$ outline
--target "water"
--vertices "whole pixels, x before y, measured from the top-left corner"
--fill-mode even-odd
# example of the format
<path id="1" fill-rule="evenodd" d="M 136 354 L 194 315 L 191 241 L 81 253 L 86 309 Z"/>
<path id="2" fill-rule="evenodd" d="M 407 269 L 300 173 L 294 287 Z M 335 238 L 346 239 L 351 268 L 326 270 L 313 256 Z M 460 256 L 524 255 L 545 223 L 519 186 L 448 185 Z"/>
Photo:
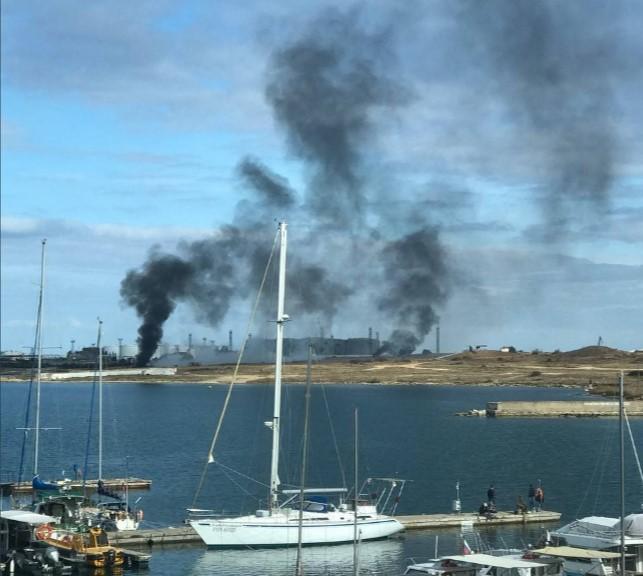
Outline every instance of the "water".
<path id="1" fill-rule="evenodd" d="M 495 483 L 499 509 L 514 509 L 518 494 L 526 498 L 527 485 L 541 480 L 545 490 L 545 508 L 562 512 L 564 522 L 591 514 L 617 516 L 619 508 L 618 425 L 615 419 L 496 419 L 456 417 L 454 413 L 480 407 L 493 400 L 564 400 L 584 397 L 579 390 L 560 389 L 351 385 L 326 385 L 325 400 L 319 385 L 313 389 L 308 485 L 341 486 L 342 478 L 326 408 L 328 404 L 347 485 L 353 485 L 353 409 L 359 407 L 360 435 L 360 477 L 395 476 L 409 480 L 396 513 L 401 514 L 448 512 L 459 480 L 463 511 L 474 511 L 485 498 L 488 484 Z M 215 385 L 105 383 L 103 475 L 117 477 L 129 475 L 152 479 L 152 491 L 130 494 L 145 511 L 144 527 L 179 525 L 192 504 L 226 387 Z M 242 475 L 233 475 L 211 464 L 201 495 L 194 504 L 234 513 L 248 512 L 265 505 L 266 488 L 244 479 L 246 475 L 264 482 L 268 479 L 270 431 L 262 424 L 272 416 L 272 387 L 264 385 L 243 385 L 236 388 L 215 457 Z M 64 428 L 40 432 L 40 472 L 44 479 L 70 475 L 74 464 L 84 467 L 91 393 L 91 383 L 43 384 L 41 426 Z M 195 546 L 154 546 L 150 575 L 180 574 L 292 574 L 295 550 L 241 551 L 211 551 Z M 400 574 L 410 558 L 423 559 L 434 555 L 435 531 L 409 532 L 400 539 L 363 544 L 361 552 L 364 574 Z M 25 411 L 28 384 L 4 383 L 0 386 L 1 424 L 0 479 L 15 479 L 20 457 Z M 303 386 L 285 386 L 283 414 L 282 482 L 297 483 L 303 413 Z M 351 546 L 306 549 L 307 574 L 351 574 L 352 568 Z M 492 545 L 520 545 L 537 540 L 544 530 L 542 526 L 484 529 L 481 536 Z M 639 510 L 642 497 L 640 480 L 627 442 L 627 512 Z M 456 551 L 457 530 L 439 533 L 439 552 L 444 554 Z M 89 476 L 96 477 L 97 432 L 91 435 Z M 643 419 L 631 420 L 632 432 L 639 446 L 643 443 Z M 32 469 L 32 438 L 29 439 L 24 478 L 29 477 Z"/>

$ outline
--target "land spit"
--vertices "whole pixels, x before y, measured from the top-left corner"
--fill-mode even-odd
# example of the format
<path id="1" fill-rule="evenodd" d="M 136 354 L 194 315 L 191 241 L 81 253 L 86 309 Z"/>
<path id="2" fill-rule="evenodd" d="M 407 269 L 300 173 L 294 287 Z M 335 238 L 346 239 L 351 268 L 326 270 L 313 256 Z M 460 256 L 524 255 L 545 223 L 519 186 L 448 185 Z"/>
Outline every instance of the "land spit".
<path id="1" fill-rule="evenodd" d="M 402 358 L 382 357 L 328 358 L 316 362 L 313 371 L 313 381 L 345 384 L 369 384 L 373 385 L 414 384 L 563 387 L 582 387 L 595 394 L 614 396 L 617 392 L 616 384 L 621 370 L 625 370 L 625 394 L 628 399 L 643 399 L 643 351 L 626 352 L 605 347 L 591 346 L 583 349 L 567 352 L 501 352 L 488 350 L 470 351 L 446 355 L 415 355 Z M 133 382 L 227 384 L 232 380 L 234 365 L 212 365 L 208 366 L 180 366 L 163 374 L 158 372 L 122 375 L 105 372 L 103 380 Z M 241 366 L 237 380 L 240 383 L 271 383 L 274 377 L 274 367 L 269 364 L 247 364 Z M 301 383 L 305 381 L 306 365 L 302 362 L 285 364 L 282 376 L 285 382 Z M 3 381 L 28 379 L 28 372 L 5 369 L 0 374 Z M 63 373 L 66 380 L 88 380 L 87 372 L 77 374 L 71 370 Z"/>
<path id="2" fill-rule="evenodd" d="M 485 411 L 487 417 L 613 417 L 619 416 L 619 401 L 608 401 L 592 400 L 590 401 L 540 401 L 536 402 L 516 401 L 488 402 Z M 628 416 L 643 416 L 643 401 L 625 401 L 624 407 Z"/>

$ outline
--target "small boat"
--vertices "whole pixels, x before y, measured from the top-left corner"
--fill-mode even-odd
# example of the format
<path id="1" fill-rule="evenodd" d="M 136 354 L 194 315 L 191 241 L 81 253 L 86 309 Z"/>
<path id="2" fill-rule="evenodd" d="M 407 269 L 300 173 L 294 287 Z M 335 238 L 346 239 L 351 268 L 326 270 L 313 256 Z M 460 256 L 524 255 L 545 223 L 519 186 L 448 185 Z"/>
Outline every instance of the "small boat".
<path id="1" fill-rule="evenodd" d="M 351 543 L 356 539 L 363 541 L 386 538 L 404 529 L 402 524 L 392 517 L 379 513 L 376 504 L 369 500 L 360 500 L 357 494 L 352 503 L 344 501 L 345 488 L 307 488 L 303 490 L 281 490 L 279 476 L 279 456 L 282 361 L 284 326 L 290 317 L 284 312 L 285 291 L 287 228 L 285 222 L 280 222 L 278 232 L 280 241 L 278 294 L 276 326 L 277 325 L 273 419 L 265 424 L 272 432 L 272 447 L 269 503 L 267 509 L 257 510 L 254 514 L 238 517 L 210 517 L 210 512 L 193 508 L 188 510 L 191 516 L 188 521 L 208 547 L 273 547 Z M 208 457 L 208 462 L 214 462 L 213 447 L 216 435 Z M 336 503 L 331 503 L 328 498 L 331 494 L 340 498 Z M 307 497 L 301 498 L 302 493 Z"/>
<path id="2" fill-rule="evenodd" d="M 72 564 L 91 568 L 110 569 L 123 566 L 125 562 L 125 553 L 121 549 L 110 545 L 105 531 L 99 527 L 93 527 L 86 533 L 71 532 L 54 527 L 48 523 L 39 527 L 35 533 L 37 538 L 47 545 L 55 548 L 63 559 Z"/>
<path id="3" fill-rule="evenodd" d="M 42 526 L 46 526 L 53 521 L 51 517 L 23 510 L 6 510 L 0 512 L 0 562 L 5 565 L 8 574 L 19 574 L 38 575 L 45 574 L 64 575 L 71 574 L 72 569 L 61 561 L 59 554 L 55 547 L 43 545 L 35 536 L 35 532 Z"/>
<path id="4" fill-rule="evenodd" d="M 591 516 L 576 520 L 552 532 L 550 536 L 550 545 L 543 548 L 550 554 L 565 554 L 567 548 L 584 551 L 575 557 L 571 554 L 565 561 L 567 574 L 581 574 L 582 564 L 585 554 L 592 560 L 593 566 L 591 574 L 610 574 L 621 571 L 614 566 L 620 556 L 621 544 L 621 520 L 617 518 Z M 623 521 L 623 525 L 625 553 L 625 567 L 627 572 L 643 573 L 643 513 L 627 515 Z M 580 559 L 581 569 L 579 569 L 577 559 Z"/>
<path id="5" fill-rule="evenodd" d="M 561 558 L 564 563 L 564 572 L 566 576 L 610 576 L 618 574 L 618 562 L 620 558 L 620 552 L 604 551 L 568 546 L 548 546 L 534 550 L 535 554 L 541 554 Z"/>
<path id="6" fill-rule="evenodd" d="M 404 573 L 406 575 L 416 575 L 427 574 L 433 576 L 563 576 L 562 560 L 552 557 L 542 557 L 529 553 L 505 553 L 496 555 L 492 553 L 476 553 L 460 555 L 446 556 L 421 563 L 412 564 L 407 567 Z"/>

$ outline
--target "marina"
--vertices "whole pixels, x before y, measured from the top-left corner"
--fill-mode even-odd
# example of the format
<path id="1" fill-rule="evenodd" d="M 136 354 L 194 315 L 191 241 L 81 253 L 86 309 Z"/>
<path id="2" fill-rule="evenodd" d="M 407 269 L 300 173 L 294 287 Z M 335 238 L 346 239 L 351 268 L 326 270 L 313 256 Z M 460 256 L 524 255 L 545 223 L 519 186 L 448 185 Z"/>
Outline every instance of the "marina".
<path id="1" fill-rule="evenodd" d="M 362 410 L 362 461 L 378 471 L 394 462 L 396 471 L 410 478 L 394 517 L 406 527 L 400 538 L 363 544 L 379 574 L 402 573 L 406 557 L 428 558 L 438 536 L 443 554 L 457 550 L 457 533 L 470 524 L 492 543 L 496 538 L 517 545 L 536 542 L 546 530 L 554 530 L 560 522 L 574 519 L 586 489 L 600 495 L 599 507 L 584 509 L 607 514 L 618 506 L 614 492 L 591 483 L 580 492 L 571 480 L 579 474 L 591 479 L 595 463 L 577 456 L 589 453 L 615 428 L 615 419 L 556 419 L 545 427 L 531 419 L 460 419 L 452 414 L 473 401 L 480 405 L 498 398 L 529 401 L 545 396 L 562 398 L 579 393 L 571 390 L 498 389 L 471 389 L 448 387 L 418 387 L 396 388 L 330 385 L 326 390 L 329 404 L 335 408 L 337 421 L 351 421 L 350 405 L 369 405 L 369 410 Z M 294 561 L 294 552 L 231 550 L 215 554 L 200 543 L 192 529 L 182 523 L 195 483 L 188 463 L 202 452 L 191 440 L 195 432 L 184 426 L 185 413 L 176 414 L 180 405 L 196 420 L 207 420 L 208 407 L 219 403 L 225 390 L 194 385 L 126 386 L 108 384 L 105 389 L 106 407 L 119 406 L 118 417 L 131 427 L 127 436 L 113 432 L 111 408 L 106 411 L 109 433 L 105 438 L 105 454 L 130 454 L 142 476 L 153 479 L 152 489 L 141 493 L 146 514 L 140 532 L 109 532 L 111 545 L 151 555 L 149 574 L 190 573 L 190 565 L 207 571 L 221 566 L 224 573 L 233 575 L 262 569 L 269 574 L 285 573 L 285 565 Z M 68 412 L 71 437 L 65 444 L 66 461 L 81 461 L 84 448 L 82 425 L 73 426 L 74 415 L 85 413 L 81 404 L 70 399 L 86 397 L 89 384 L 57 384 L 62 389 L 44 389 L 46 405 L 56 407 L 55 394 L 62 394 L 65 406 L 80 406 Z M 462 510 L 476 510 L 492 478 L 496 483 L 499 511 L 490 519 L 466 512 L 459 514 L 416 514 L 423 510 L 443 510 L 453 497 L 453 484 L 458 477 L 461 483 Z M 519 493 L 525 494 L 529 478 L 541 479 L 547 492 L 547 512 L 514 515 L 511 510 Z M 231 417 L 234 425 L 248 427 L 246 409 L 257 411 L 269 389 L 258 384 L 240 389 L 241 403 L 232 405 Z M 205 484 L 206 502 L 220 496 L 227 502 L 227 510 L 253 509 L 250 501 L 245 504 L 214 472 L 214 482 Z M 55 476 L 59 461 L 56 435 L 44 435 L 41 468 L 45 477 Z M 305 554 L 320 559 L 316 575 L 328 570 L 343 574 L 335 559 L 341 550 L 320 548 Z M 382 416 L 393 401 L 407 416 L 404 429 L 381 430 Z M 333 459 L 325 444 L 312 437 L 314 480 L 320 463 L 327 469 Z M 2 384 L 3 400 L 18 406 L 25 389 L 19 384 Z M 287 385 L 286 415 L 290 406 L 302 406 L 303 387 Z M 3 442 L 11 437 L 14 418 L 2 409 Z M 151 426 L 135 416 L 153 405 L 158 423 Z M 4 444 L 3 470 L 11 470 L 18 462 Z M 574 473 L 550 462 L 551 446 L 556 446 L 557 460 L 565 461 Z M 573 450 L 559 439 L 581 432 Z M 631 419 L 634 437 L 642 437 L 641 420 Z M 312 410 L 312 428 L 323 428 L 323 418 Z M 617 463 L 606 454 L 598 464 L 612 469 Z M 433 405 L 435 414 L 429 422 L 424 417 L 424 407 Z M 628 499 L 628 509 L 637 509 L 636 497 Z M 637 483 L 636 471 L 632 470 L 627 484 Z M 455 456 L 464 451 L 468 456 L 465 464 Z M 110 471 L 118 461 L 111 455 L 108 460 Z M 56 410 L 47 413 L 47 423 L 58 424 L 51 416 Z M 505 439 L 501 445 L 492 441 L 499 433 Z M 143 445 L 137 439 L 148 437 L 155 439 Z M 343 425 L 343 434 L 350 436 L 350 427 Z M 207 425 L 198 434 L 207 436 Z M 531 442 L 538 430 L 538 443 Z M 419 441 L 406 442 L 410 435 Z M 297 423 L 287 422 L 287 430 Z"/>

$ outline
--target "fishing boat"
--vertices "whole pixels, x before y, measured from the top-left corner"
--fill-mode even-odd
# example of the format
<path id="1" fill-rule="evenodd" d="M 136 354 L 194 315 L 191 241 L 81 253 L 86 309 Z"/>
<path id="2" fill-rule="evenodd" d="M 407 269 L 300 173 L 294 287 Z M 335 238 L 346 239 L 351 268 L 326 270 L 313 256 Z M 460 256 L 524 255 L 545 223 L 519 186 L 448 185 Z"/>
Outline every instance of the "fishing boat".
<path id="1" fill-rule="evenodd" d="M 349 543 L 354 541 L 356 537 L 361 541 L 385 538 L 403 530 L 403 526 L 394 518 L 378 512 L 376 504 L 368 500 L 361 500 L 356 493 L 352 504 L 344 500 L 347 488 L 308 488 L 296 490 L 281 490 L 279 476 L 279 454 L 282 366 L 284 327 L 290 317 L 284 312 L 285 294 L 287 238 L 287 224 L 281 221 L 278 228 L 279 244 L 279 265 L 276 328 L 275 384 L 272 420 L 265 424 L 272 430 L 272 448 L 268 508 L 257 510 L 254 514 L 237 517 L 214 517 L 207 511 L 193 508 L 188 510 L 190 517 L 188 521 L 208 547 L 280 547 L 301 545 L 315 545 Z M 213 448 L 217 433 L 208 455 L 208 463 L 215 462 Z M 329 502 L 330 495 L 338 498 L 337 504 Z"/>

